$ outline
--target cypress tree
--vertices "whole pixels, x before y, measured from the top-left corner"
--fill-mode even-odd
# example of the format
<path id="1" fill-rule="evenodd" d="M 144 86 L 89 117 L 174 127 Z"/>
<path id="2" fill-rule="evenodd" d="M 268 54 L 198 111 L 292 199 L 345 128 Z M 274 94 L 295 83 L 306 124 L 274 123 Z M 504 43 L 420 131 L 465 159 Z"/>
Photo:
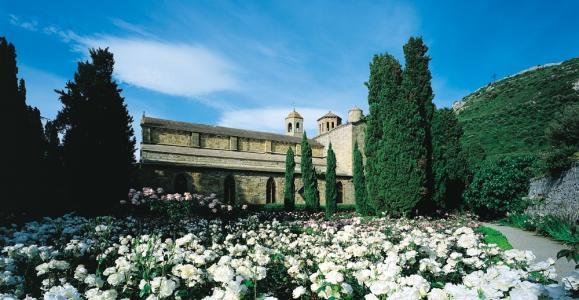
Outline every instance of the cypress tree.
<path id="1" fill-rule="evenodd" d="M 432 125 L 433 147 L 433 162 L 434 186 L 433 201 L 437 207 L 447 209 L 458 208 L 462 202 L 461 199 L 465 186 L 465 179 L 467 175 L 466 165 L 467 167 L 466 159 L 462 150 L 460 142 L 463 132 L 462 127 L 453 111 L 447 108 L 435 110 Z"/>
<path id="2" fill-rule="evenodd" d="M 66 130 L 64 135 L 63 152 L 68 192 L 69 197 L 75 199 L 76 209 L 85 208 L 92 213 L 96 213 L 112 210 L 119 200 L 126 198 L 126 193 L 129 187 L 129 179 L 134 161 L 135 141 L 131 125 L 132 120 L 117 84 L 112 77 L 114 62 L 113 54 L 106 49 L 90 49 L 91 62 L 79 62 L 73 81 L 69 81 L 66 85 L 66 90 L 57 91 L 63 106 L 57 117 L 57 124 Z M 92 192 L 97 188 L 99 192 Z"/>
<path id="3" fill-rule="evenodd" d="M 39 212 L 44 214 L 43 203 L 37 200 L 43 190 L 41 177 L 45 143 L 39 109 L 26 105 L 26 87 L 23 79 L 18 80 L 18 72 L 15 47 L 4 38 L 0 36 L 0 98 L 2 109 L 0 109 L 0 128 L 4 128 L 2 140 L 6 142 L 0 149 L 0 156 L 4 158 L 0 180 L 0 185 L 3 195 L 2 207 L 4 212 L 14 212 L 18 214 Z"/>
<path id="4" fill-rule="evenodd" d="M 401 69 L 399 62 L 391 55 L 387 54 L 375 55 L 370 66 L 370 74 L 369 81 L 365 84 L 368 88 L 368 100 L 370 108 L 370 114 L 367 118 L 367 123 L 365 139 L 367 199 L 366 197 L 367 210 L 372 210 L 378 213 L 386 211 L 388 207 L 388 195 L 395 191 L 388 191 L 388 183 L 392 174 L 388 173 L 388 163 L 394 163 L 388 161 L 391 153 L 384 147 L 391 146 L 396 146 L 385 141 L 385 123 L 390 122 L 388 126 L 396 125 L 390 121 L 397 108 L 397 103 L 400 97 Z M 394 169 L 390 168 L 390 172 L 398 172 Z"/>
<path id="5" fill-rule="evenodd" d="M 325 179 L 326 186 L 325 187 L 325 195 L 326 199 L 325 210 L 326 217 L 331 217 L 335 212 L 337 208 L 337 190 L 336 167 L 336 157 L 330 142 L 327 152 L 327 165 Z"/>
<path id="6" fill-rule="evenodd" d="M 304 188 L 304 197 L 306 209 L 311 211 L 315 211 L 319 209 L 319 194 L 317 180 L 317 175 L 315 169 L 313 165 L 312 156 L 312 150 L 308 142 L 306 132 L 303 133 L 301 144 L 301 166 L 302 180 Z"/>
<path id="7" fill-rule="evenodd" d="M 289 147 L 286 156 L 286 163 L 285 161 L 286 167 L 285 174 L 284 197 L 284 207 L 286 211 L 293 211 L 295 208 L 295 166 L 294 153 L 291 147 Z"/>
<path id="8" fill-rule="evenodd" d="M 415 180 L 420 182 L 419 188 L 415 186 L 409 187 L 412 189 L 418 189 L 419 198 L 412 197 L 409 201 L 408 205 L 405 205 L 405 210 L 409 209 L 418 204 L 423 211 L 429 211 L 432 207 L 432 202 L 431 198 L 434 184 L 432 169 L 432 139 L 431 126 L 434 108 L 432 101 L 434 96 L 431 85 L 431 81 L 432 77 L 429 68 L 429 64 L 430 58 L 427 54 L 428 48 L 424 43 L 421 37 L 411 37 L 408 42 L 404 45 L 405 67 L 403 72 L 402 87 L 403 100 L 410 105 L 408 113 L 417 113 L 416 124 L 411 124 L 412 128 L 409 132 L 409 158 L 417 163 L 415 165 L 418 170 L 412 172 L 416 177 L 411 180 L 413 185 Z"/>
<path id="9" fill-rule="evenodd" d="M 368 205 L 366 201 L 367 194 L 365 178 L 364 169 L 363 159 L 361 151 L 359 150 L 357 140 L 354 145 L 353 156 L 353 180 L 355 192 L 356 212 L 361 215 L 367 215 L 370 213 Z"/>

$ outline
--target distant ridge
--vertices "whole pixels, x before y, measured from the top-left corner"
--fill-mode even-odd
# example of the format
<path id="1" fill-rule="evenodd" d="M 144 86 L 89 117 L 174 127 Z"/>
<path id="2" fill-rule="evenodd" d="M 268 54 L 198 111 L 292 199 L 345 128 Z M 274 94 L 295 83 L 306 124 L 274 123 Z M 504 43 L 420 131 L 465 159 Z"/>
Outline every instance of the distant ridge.
<path id="1" fill-rule="evenodd" d="M 514 154 L 528 154 L 535 155 L 540 158 L 549 149 L 545 136 L 545 128 L 562 108 L 573 103 L 579 103 L 579 58 L 574 58 L 563 62 L 539 65 L 526 69 L 480 88 L 460 101 L 454 102 L 453 107 L 464 130 L 463 145 L 470 155 L 478 158 Z"/>

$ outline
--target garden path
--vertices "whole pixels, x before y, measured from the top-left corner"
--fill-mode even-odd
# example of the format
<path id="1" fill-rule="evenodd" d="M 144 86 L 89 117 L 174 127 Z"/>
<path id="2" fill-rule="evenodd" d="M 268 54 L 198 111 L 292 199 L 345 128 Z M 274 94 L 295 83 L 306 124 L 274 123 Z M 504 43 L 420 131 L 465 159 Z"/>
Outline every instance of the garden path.
<path id="1" fill-rule="evenodd" d="M 566 248 L 566 246 L 562 244 L 531 232 L 512 227 L 489 223 L 483 223 L 484 225 L 499 231 L 506 236 L 508 240 L 514 248 L 522 250 L 529 250 L 533 252 L 536 257 L 536 261 L 542 261 L 546 260 L 550 257 L 555 259 L 558 251 Z M 557 280 L 570 275 L 574 272 L 575 263 L 572 261 L 568 262 L 565 258 L 557 259 L 555 266 L 558 276 Z"/>

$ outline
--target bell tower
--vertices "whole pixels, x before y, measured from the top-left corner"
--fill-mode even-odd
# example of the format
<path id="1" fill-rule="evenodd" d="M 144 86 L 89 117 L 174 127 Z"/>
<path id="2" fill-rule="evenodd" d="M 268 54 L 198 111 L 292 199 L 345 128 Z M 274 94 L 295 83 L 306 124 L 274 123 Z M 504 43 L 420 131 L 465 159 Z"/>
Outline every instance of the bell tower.
<path id="1" fill-rule="evenodd" d="M 301 136 L 303 133 L 303 118 L 297 111 L 296 113 L 295 108 L 285 119 L 285 131 L 286 135 L 295 136 Z"/>

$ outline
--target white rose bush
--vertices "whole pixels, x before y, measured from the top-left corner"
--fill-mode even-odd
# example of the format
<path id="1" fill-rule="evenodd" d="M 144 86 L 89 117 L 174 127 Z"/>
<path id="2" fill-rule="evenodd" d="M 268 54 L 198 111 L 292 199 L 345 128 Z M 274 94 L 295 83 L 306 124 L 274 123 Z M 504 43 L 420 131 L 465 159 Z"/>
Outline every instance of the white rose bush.
<path id="1" fill-rule="evenodd" d="M 569 299 L 578 291 L 577 278 L 566 278 L 561 285 L 555 283 L 554 260 L 536 262 L 533 253 L 514 249 L 503 251 L 493 244 L 485 244 L 476 229 L 478 223 L 470 215 L 452 216 L 444 219 L 369 217 L 361 218 L 346 214 L 326 221 L 322 214 L 299 212 L 252 212 L 236 217 L 220 202 L 207 210 L 218 207 L 227 217 L 207 217 L 172 218 L 131 215 L 120 217 L 87 218 L 71 215 L 0 228 L 0 298 L 57 299 L 385 299 L 540 299 L 554 297 Z M 142 196 L 126 201 L 125 205 L 143 205 L 152 200 L 142 201 Z M 208 207 L 214 196 L 198 197 Z M 161 201 L 191 201 L 175 197 Z"/>

